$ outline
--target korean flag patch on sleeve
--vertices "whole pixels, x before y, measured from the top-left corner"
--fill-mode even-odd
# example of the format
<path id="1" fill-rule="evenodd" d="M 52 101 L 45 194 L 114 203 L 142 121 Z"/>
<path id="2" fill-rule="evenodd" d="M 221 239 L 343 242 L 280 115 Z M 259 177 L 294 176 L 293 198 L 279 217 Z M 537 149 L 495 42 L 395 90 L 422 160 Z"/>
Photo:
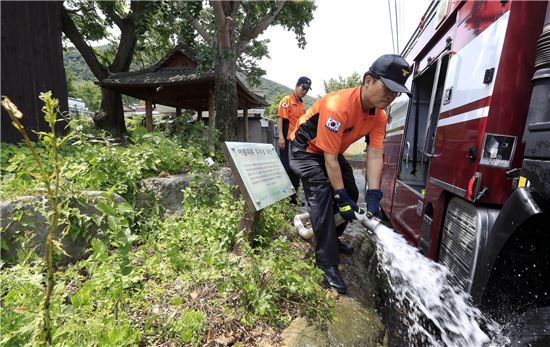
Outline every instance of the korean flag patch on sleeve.
<path id="1" fill-rule="evenodd" d="M 341 124 L 341 122 L 330 117 L 329 117 L 325 125 L 326 128 L 333 132 L 337 132 L 338 131 Z"/>
<path id="2" fill-rule="evenodd" d="M 282 102 L 282 106 L 281 104 L 282 108 L 287 109 L 288 108 L 288 104 L 286 102 Z"/>

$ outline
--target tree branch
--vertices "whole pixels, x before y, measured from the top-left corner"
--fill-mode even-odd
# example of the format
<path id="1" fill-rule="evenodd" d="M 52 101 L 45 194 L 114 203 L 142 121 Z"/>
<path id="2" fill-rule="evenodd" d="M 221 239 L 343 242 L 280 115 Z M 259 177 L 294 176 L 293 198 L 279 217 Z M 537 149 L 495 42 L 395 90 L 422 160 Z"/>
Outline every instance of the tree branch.
<path id="1" fill-rule="evenodd" d="M 191 25 L 207 43 L 212 46 L 213 44 L 213 38 L 209 35 L 201 24 L 194 18 L 187 13 L 184 15 Z"/>
<path id="2" fill-rule="evenodd" d="M 123 20 L 114 10 L 115 9 L 111 6 L 107 5 L 108 6 L 101 6 L 102 11 L 105 13 L 106 17 L 113 21 L 121 30 L 123 25 L 124 25 Z"/>
<path id="3" fill-rule="evenodd" d="M 223 3 L 224 5 L 224 13 L 228 14 L 226 15 L 232 18 L 235 18 L 236 15 L 240 6 L 240 1 L 236 0 L 231 0 L 233 1 L 228 1 Z"/>
<path id="4" fill-rule="evenodd" d="M 115 58 L 109 69 L 112 72 L 124 72 L 128 71 L 131 63 L 132 58 L 134 54 L 137 41 L 136 26 L 134 21 L 128 20 L 124 20 L 124 23 L 121 28 L 121 33 L 120 40 Z"/>
<path id="5" fill-rule="evenodd" d="M 117 53 L 113 62 L 110 67 L 110 72 L 124 72 L 128 71 L 135 52 L 138 38 L 137 28 L 137 24 L 142 18 L 147 11 L 147 3 L 138 1 L 131 1 L 130 12 L 126 17 L 121 19 L 119 27 L 121 31 L 120 41 L 118 47 Z"/>
<path id="6" fill-rule="evenodd" d="M 253 14 L 251 11 L 247 10 L 248 7 L 247 6 L 243 6 L 245 13 L 246 14 L 244 19 L 243 22 L 241 33 L 241 37 L 246 34 L 245 30 L 249 30 L 249 27 L 250 29 L 252 25 L 251 22 L 254 15 Z"/>
<path id="7" fill-rule="evenodd" d="M 185 19 L 191 24 L 191 25 L 207 43 L 208 45 L 212 46 L 214 42 L 212 36 L 208 34 L 208 33 L 205 29 L 194 17 L 190 15 L 188 11 L 187 10 L 184 14 Z M 179 7 L 184 10 L 185 10 L 185 8 L 182 0 L 177 0 L 179 1 L 176 1 L 178 7 Z"/>
<path id="8" fill-rule="evenodd" d="M 222 2 L 220 1 L 213 1 L 211 0 L 210 2 L 214 11 L 214 14 L 217 21 L 225 21 L 225 15 Z"/>
<path id="9" fill-rule="evenodd" d="M 213 8 L 216 24 L 220 38 L 220 40 L 222 47 L 229 48 L 230 46 L 230 40 L 229 31 L 227 25 L 227 19 L 230 19 L 232 22 L 232 18 L 227 18 L 224 13 L 223 2 L 219 1 L 211 1 L 210 2 Z"/>
<path id="10" fill-rule="evenodd" d="M 261 19 L 255 27 L 250 30 L 246 30 L 241 32 L 241 36 L 237 45 L 237 55 L 240 55 L 250 41 L 254 39 L 260 35 L 264 31 L 269 27 L 275 18 L 283 8 L 285 1 L 279 0 L 275 8 L 271 10 L 271 12 Z M 245 29 L 244 24 L 242 29 Z"/>
<path id="11" fill-rule="evenodd" d="M 99 80 L 104 79 L 108 74 L 108 69 L 99 62 L 91 46 L 88 45 L 74 23 L 64 7 L 61 8 L 61 23 L 62 31 L 75 46 L 80 53 L 95 77 Z"/>
<path id="12" fill-rule="evenodd" d="M 144 1 L 131 1 L 130 12 L 126 17 L 128 19 L 136 23 L 139 18 L 143 15 L 147 6 Z"/>

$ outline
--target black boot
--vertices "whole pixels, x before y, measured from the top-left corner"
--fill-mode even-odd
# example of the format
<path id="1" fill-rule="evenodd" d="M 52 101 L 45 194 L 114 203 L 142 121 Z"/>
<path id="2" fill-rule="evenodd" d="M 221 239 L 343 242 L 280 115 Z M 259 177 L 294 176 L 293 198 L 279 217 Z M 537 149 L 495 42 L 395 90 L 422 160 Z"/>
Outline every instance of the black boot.
<path id="1" fill-rule="evenodd" d="M 346 294 L 347 290 L 347 287 L 341 276 L 337 266 L 330 266 L 324 265 L 326 266 L 319 266 L 324 272 L 324 279 L 323 283 L 326 287 L 335 289 L 339 294 Z"/>
<path id="2" fill-rule="evenodd" d="M 338 238 L 338 243 L 339 251 L 344 254 L 350 255 L 352 254 L 354 250 L 353 247 L 344 243 L 340 240 Z"/>

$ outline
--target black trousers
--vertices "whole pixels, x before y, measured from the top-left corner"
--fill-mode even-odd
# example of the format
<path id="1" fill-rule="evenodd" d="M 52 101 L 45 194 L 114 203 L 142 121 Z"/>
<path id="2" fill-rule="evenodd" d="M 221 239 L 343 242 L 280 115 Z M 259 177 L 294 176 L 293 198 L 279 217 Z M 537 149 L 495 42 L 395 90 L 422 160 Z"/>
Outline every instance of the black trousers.
<path id="1" fill-rule="evenodd" d="M 280 158 L 283 165 L 295 190 L 297 192 L 299 185 L 300 181 L 300 177 L 299 176 L 295 174 L 293 170 L 291 170 L 289 163 L 289 147 L 290 141 L 287 139 L 285 139 L 285 148 L 284 150 L 280 150 Z M 295 194 L 291 196 L 291 200 L 295 203 L 296 203 L 296 197 L 297 199 L 296 193 Z"/>
<path id="2" fill-rule="evenodd" d="M 308 210 L 316 241 L 315 250 L 317 265 L 339 265 L 339 256 L 338 237 L 342 235 L 347 224 L 342 224 L 337 228 L 335 225 L 334 215 L 338 212 L 337 207 L 333 200 L 333 191 L 326 170 L 324 156 L 310 153 L 295 147 L 291 141 L 290 148 L 290 168 L 301 178 L 304 191 L 308 204 Z M 357 202 L 359 193 L 355 181 L 353 174 L 353 170 L 343 155 L 339 155 L 338 159 L 342 174 L 344 186 L 350 198 Z"/>

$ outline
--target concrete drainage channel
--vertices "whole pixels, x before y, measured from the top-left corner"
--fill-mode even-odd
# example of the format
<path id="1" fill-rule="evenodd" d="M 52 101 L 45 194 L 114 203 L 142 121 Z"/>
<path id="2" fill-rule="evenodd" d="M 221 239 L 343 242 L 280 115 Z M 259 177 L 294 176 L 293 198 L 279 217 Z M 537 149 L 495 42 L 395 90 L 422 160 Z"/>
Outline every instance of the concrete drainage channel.
<path id="1" fill-rule="evenodd" d="M 353 255 L 341 255 L 341 272 L 348 286 L 348 294 L 343 296 L 333 291 L 335 303 L 335 319 L 324 327 L 318 327 L 303 318 L 295 319 L 282 335 L 282 345 L 287 346 L 308 347 L 357 346 L 379 346 L 383 343 L 385 331 L 381 320 L 375 308 L 377 295 L 376 263 L 373 262 L 375 251 L 374 241 L 367 237 L 363 227 L 359 225 L 350 225 L 344 236 L 354 247 Z"/>

